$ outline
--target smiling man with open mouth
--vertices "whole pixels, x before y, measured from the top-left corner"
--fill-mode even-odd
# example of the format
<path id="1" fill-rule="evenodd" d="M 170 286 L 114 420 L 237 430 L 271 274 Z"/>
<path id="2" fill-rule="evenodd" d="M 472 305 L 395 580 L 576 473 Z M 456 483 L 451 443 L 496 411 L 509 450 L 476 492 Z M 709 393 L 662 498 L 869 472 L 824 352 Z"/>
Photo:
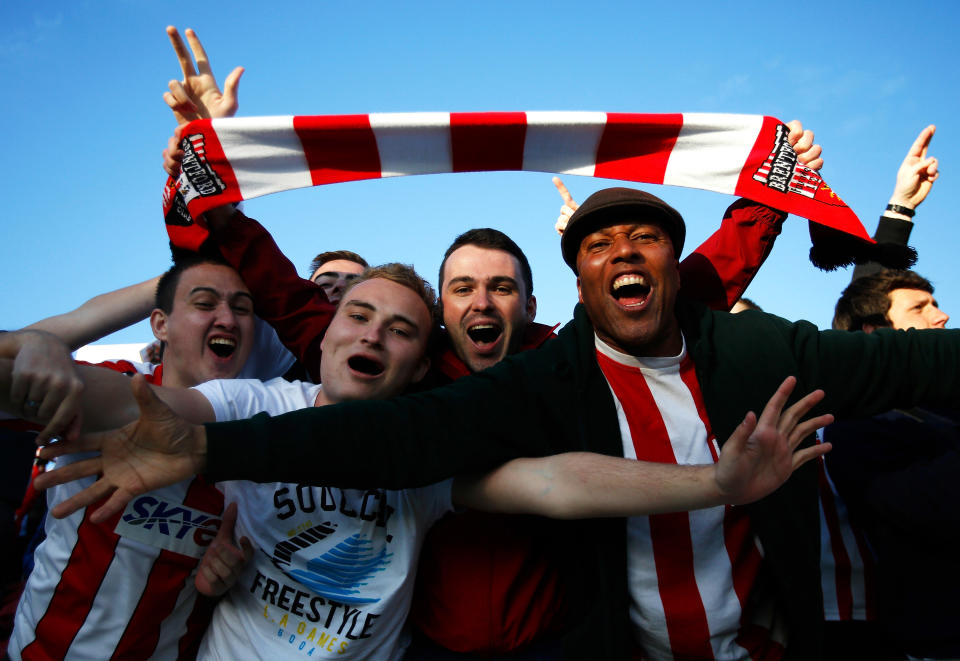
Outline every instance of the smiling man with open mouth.
<path id="1" fill-rule="evenodd" d="M 579 212 L 580 221 L 564 241 L 565 256 L 577 249 L 579 298 L 597 327 L 597 337 L 621 353 L 651 356 L 674 356 L 680 353 L 682 342 L 678 323 L 674 315 L 674 305 L 680 284 L 678 256 L 682 250 L 686 228 L 678 212 L 658 198 L 642 191 L 624 188 L 610 188 L 587 199 Z"/>
<path id="2" fill-rule="evenodd" d="M 487 228 L 471 230 L 459 236 L 447 251 L 440 269 L 439 280 L 443 322 L 455 354 L 473 372 L 480 371 L 499 362 L 507 355 L 520 350 L 524 336 L 536 313 L 536 300 L 533 293 L 531 269 L 520 248 L 506 235 L 496 230 Z"/>

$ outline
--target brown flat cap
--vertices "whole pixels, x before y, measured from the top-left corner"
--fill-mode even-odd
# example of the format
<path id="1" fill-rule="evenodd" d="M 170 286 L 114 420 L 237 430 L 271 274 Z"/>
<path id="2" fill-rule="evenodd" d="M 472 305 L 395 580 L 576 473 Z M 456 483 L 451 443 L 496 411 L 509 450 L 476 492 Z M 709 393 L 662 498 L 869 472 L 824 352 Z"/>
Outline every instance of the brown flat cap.
<path id="1" fill-rule="evenodd" d="M 599 190 L 587 198 L 570 219 L 561 239 L 561 248 L 564 261 L 577 274 L 576 259 L 583 238 L 600 228 L 614 224 L 639 220 L 655 222 L 662 226 L 672 241 L 675 255 L 679 258 L 683 247 L 685 236 L 685 224 L 681 215 L 671 206 L 657 197 L 644 191 L 622 187 Z"/>

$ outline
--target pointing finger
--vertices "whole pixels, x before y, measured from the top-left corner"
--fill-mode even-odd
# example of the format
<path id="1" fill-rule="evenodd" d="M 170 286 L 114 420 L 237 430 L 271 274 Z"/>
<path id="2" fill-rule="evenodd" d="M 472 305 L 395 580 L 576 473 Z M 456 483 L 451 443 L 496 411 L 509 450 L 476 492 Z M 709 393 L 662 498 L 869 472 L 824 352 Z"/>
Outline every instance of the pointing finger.
<path id="1" fill-rule="evenodd" d="M 562 198 L 566 206 L 567 206 L 574 210 L 578 209 L 579 205 L 574 201 L 566 186 L 558 176 L 553 176 L 552 181 Z"/>
<path id="2" fill-rule="evenodd" d="M 928 147 L 936 129 L 935 125 L 930 125 L 922 130 L 912 145 L 908 153 L 908 156 L 916 156 L 921 158 L 925 158 Z"/>

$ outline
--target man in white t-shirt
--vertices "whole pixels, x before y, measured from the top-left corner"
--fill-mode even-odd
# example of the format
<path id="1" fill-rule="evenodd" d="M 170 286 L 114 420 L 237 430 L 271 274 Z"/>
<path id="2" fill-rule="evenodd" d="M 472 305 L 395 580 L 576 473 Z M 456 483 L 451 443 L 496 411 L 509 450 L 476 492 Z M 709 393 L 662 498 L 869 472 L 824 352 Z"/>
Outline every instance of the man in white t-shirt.
<path id="1" fill-rule="evenodd" d="M 226 500 L 239 502 L 238 533 L 254 540 L 255 557 L 219 607 L 201 650 L 203 656 L 236 658 L 254 653 L 266 658 L 285 653 L 346 658 L 399 657 L 403 643 L 402 632 L 421 538 L 433 521 L 455 504 L 504 512 L 527 512 L 565 518 L 673 511 L 752 500 L 778 486 L 800 463 L 823 452 L 812 448 L 793 455 L 794 446 L 822 417 L 794 427 L 798 418 L 821 396 L 814 394 L 780 416 L 780 409 L 793 385 L 788 382 L 774 395 L 755 433 L 751 416 L 729 442 L 718 463 L 698 466 L 665 466 L 587 453 L 562 454 L 547 458 L 515 460 L 480 478 L 462 478 L 423 488 L 400 491 L 338 489 L 294 484 L 224 483 Z M 179 414 L 196 421 L 220 421 L 263 413 L 278 414 L 299 408 L 396 395 L 424 375 L 429 366 L 428 343 L 434 328 L 431 291 L 407 269 L 393 265 L 366 273 L 346 293 L 323 341 L 322 386 L 281 382 L 211 382 L 190 390 L 155 390 Z M 99 409 L 84 417 L 87 428 L 108 427 L 137 416 L 137 405 L 125 382 L 89 369 L 84 375 L 87 397 L 109 398 L 117 404 L 111 410 Z M 141 495 L 126 508 L 129 516 L 150 505 Z M 134 388 L 141 405 L 150 396 L 138 379 Z M 67 469 L 84 472 L 91 462 L 80 462 Z M 0 361 L 0 395 L 4 394 L 4 364 Z"/>

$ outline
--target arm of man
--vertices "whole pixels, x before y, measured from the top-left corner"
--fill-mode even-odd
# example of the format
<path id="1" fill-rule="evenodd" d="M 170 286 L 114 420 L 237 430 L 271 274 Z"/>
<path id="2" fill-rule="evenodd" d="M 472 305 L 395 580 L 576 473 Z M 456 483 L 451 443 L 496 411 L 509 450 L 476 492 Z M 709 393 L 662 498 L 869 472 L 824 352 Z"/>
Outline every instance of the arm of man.
<path id="1" fill-rule="evenodd" d="M 9 359 L 9 369 L 4 371 L 3 410 L 13 415 L 29 420 L 34 419 L 48 422 L 47 427 L 38 435 L 37 442 L 42 443 L 54 436 L 75 439 L 82 426 L 82 413 L 80 402 L 84 385 L 78 373 L 68 347 L 56 336 L 41 330 L 22 330 L 0 333 L 0 358 Z"/>
<path id="2" fill-rule="evenodd" d="M 698 376 L 712 430 L 720 438 L 730 434 L 740 421 L 736 408 L 757 408 L 766 398 L 767 392 L 789 373 L 797 375 L 801 390 L 822 389 L 827 393 L 823 406 L 840 420 L 875 415 L 893 408 L 907 408 L 920 405 L 956 407 L 960 401 L 960 331 L 943 329 L 899 331 L 881 329 L 869 334 L 827 330 L 822 331 L 805 321 L 792 323 L 772 315 L 750 311 L 737 315 L 702 315 L 704 325 L 694 330 L 709 336 L 700 342 L 692 332 L 686 334 L 690 356 L 698 367 Z"/>
<path id="3" fill-rule="evenodd" d="M 925 199 L 938 175 L 938 162 L 936 158 L 926 155 L 936 127 L 929 124 L 919 135 L 908 151 L 898 170 L 894 190 L 888 204 L 902 211 L 887 209 L 880 217 L 876 231 L 873 237 L 877 242 L 906 245 L 914 226 L 912 215 L 904 214 L 902 210 L 914 211 Z M 851 280 L 877 273 L 884 267 L 875 261 L 855 266 Z"/>
<path id="4" fill-rule="evenodd" d="M 634 516 L 699 509 L 725 504 L 745 504 L 762 498 L 783 484 L 796 468 L 830 450 L 829 443 L 796 450 L 802 440 L 818 428 L 832 422 L 832 416 L 824 415 L 801 422 L 801 418 L 823 397 L 823 390 L 811 393 L 780 414 L 797 381 L 790 376 L 780 387 L 767 404 L 759 420 L 750 412 L 723 447 L 717 464 L 691 466 L 653 463 L 589 453 L 567 453 L 541 458 L 515 459 L 480 477 L 454 479 L 453 502 L 469 508 L 507 513 L 529 513 L 558 518 L 584 518 Z"/>
<path id="5" fill-rule="evenodd" d="M 238 211 L 220 208 L 206 214 L 211 236 L 224 257 L 238 272 L 253 295 L 256 314 L 275 328 L 281 341 L 308 370 L 318 383 L 322 338 L 335 312 L 335 308 L 318 285 L 299 276 L 294 265 L 286 257 L 263 226 Z"/>
<path id="6" fill-rule="evenodd" d="M 729 310 L 743 294 L 768 256 L 788 214 L 747 199 L 739 199 L 726 210 L 720 228 L 680 263 L 681 286 L 684 296 L 702 303 L 715 310 Z M 814 144 L 814 133 L 804 129 L 798 120 L 787 123 L 790 128 L 788 139 L 797 154 L 799 161 L 814 170 L 819 170 L 823 164 L 821 146 Z"/>
<path id="7" fill-rule="evenodd" d="M 92 298 L 73 311 L 39 321 L 17 332 L 4 333 L 0 341 L 0 355 L 15 360 L 10 391 L 11 399 L 21 407 L 11 413 L 23 417 L 52 422 L 39 438 L 41 442 L 47 439 L 47 434 L 73 438 L 80 429 L 82 415 L 74 403 L 82 385 L 75 374 L 71 351 L 147 317 L 153 308 L 158 277 Z"/>
<path id="8" fill-rule="evenodd" d="M 72 311 L 44 319 L 26 327 L 31 330 L 41 330 L 52 334 L 60 339 L 73 351 L 118 330 L 125 328 L 148 317 L 153 308 L 157 284 L 159 280 L 159 275 L 144 282 L 93 297 Z"/>
<path id="9" fill-rule="evenodd" d="M 681 261 L 679 267 L 682 293 L 687 297 L 700 302 L 715 310 L 729 310 L 743 294 L 770 253 L 788 214 L 747 199 L 739 199 L 726 209 L 720 228 L 689 255 Z"/>
<path id="10" fill-rule="evenodd" d="M 137 419 L 139 412 L 136 401 L 131 390 L 129 377 L 113 370 L 89 365 L 76 365 L 74 373 L 82 384 L 82 388 L 71 394 L 82 413 L 82 430 L 86 432 L 113 429 L 127 424 Z M 200 393 L 192 389 L 149 386 L 164 403 L 185 419 L 198 424 L 214 421 L 214 413 L 209 401 Z M 0 409 L 18 416 L 22 416 L 20 400 L 11 397 L 14 361 L 8 358 L 0 358 Z M 48 427 L 38 437 L 38 442 L 42 442 L 58 434 L 48 429 L 58 424 L 41 415 L 27 415 L 26 419 L 39 423 L 47 423 Z"/>
<path id="11" fill-rule="evenodd" d="M 231 206 L 209 210 L 204 216 L 212 239 L 223 256 L 238 272 L 253 295 L 256 314 L 276 330 L 281 341 L 307 369 L 315 380 L 319 381 L 320 343 L 335 310 L 320 287 L 311 281 L 299 277 L 295 267 L 283 254 L 266 229 Z M 179 148 L 180 126 L 193 119 L 231 117 L 238 109 L 237 91 L 242 68 L 238 66 L 228 77 L 222 94 L 212 73 L 208 57 L 194 30 L 187 29 L 186 34 L 196 65 L 175 28 L 169 25 L 167 31 L 184 75 L 183 81 L 171 81 L 163 99 L 171 109 L 179 126 L 164 152 L 164 167 L 171 176 L 178 175 L 183 153 Z"/>

